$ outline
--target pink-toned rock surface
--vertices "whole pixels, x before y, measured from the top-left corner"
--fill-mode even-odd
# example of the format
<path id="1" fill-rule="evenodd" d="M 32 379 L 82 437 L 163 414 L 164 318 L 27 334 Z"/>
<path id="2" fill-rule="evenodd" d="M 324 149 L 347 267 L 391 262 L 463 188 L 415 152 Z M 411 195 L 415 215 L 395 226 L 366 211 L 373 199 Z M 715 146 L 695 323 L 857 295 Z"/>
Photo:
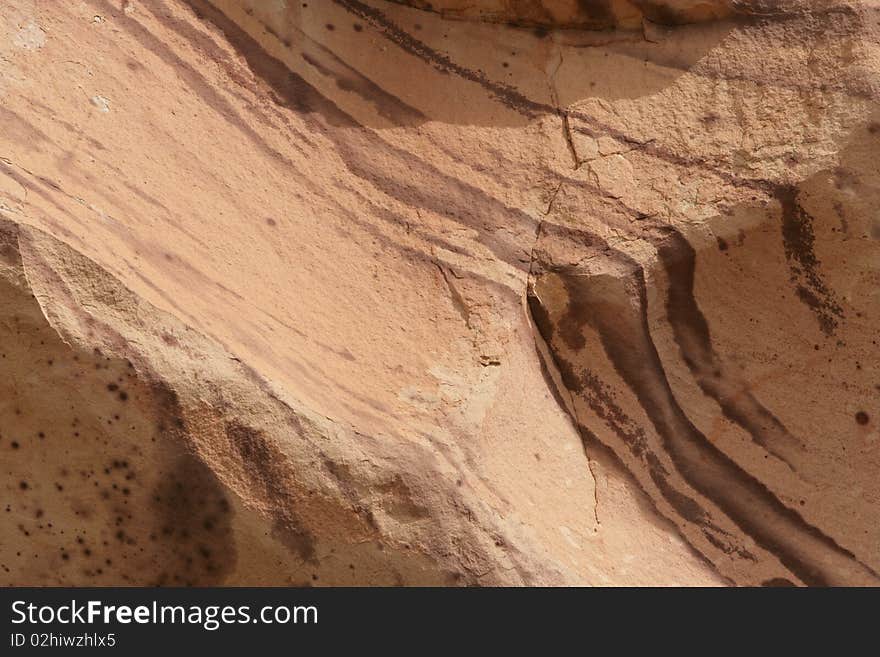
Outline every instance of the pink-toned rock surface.
<path id="1" fill-rule="evenodd" d="M 877 584 L 880 579 L 880 372 L 877 355 L 880 296 L 878 13 L 870 2 L 704 3 L 474 2 L 433 2 L 431 11 L 380 0 L 274 3 L 241 0 L 9 1 L 0 6 L 0 448 L 4 513 L 0 513 L 0 579 L 6 584 L 318 584 L 556 585 Z M 576 19 L 602 5 L 611 14 L 603 24 Z"/>

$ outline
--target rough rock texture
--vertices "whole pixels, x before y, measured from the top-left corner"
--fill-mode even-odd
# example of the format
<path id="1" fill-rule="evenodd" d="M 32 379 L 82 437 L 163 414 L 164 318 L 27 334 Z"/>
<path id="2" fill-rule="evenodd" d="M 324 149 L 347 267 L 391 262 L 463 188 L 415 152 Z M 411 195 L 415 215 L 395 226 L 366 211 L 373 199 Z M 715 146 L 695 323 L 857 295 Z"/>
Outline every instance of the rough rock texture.
<path id="1" fill-rule="evenodd" d="M 880 309 L 879 12 L 871 2 L 482 2 L 453 20 L 460 3 L 432 2 L 433 12 L 381 0 L 292 3 L 249 0 L 92 0 L 58 3 L 11 0 L 0 5 L 0 377 L 0 581 L 5 584 L 880 584 L 880 367 L 876 358 Z M 603 7 L 605 22 L 580 21 Z"/>

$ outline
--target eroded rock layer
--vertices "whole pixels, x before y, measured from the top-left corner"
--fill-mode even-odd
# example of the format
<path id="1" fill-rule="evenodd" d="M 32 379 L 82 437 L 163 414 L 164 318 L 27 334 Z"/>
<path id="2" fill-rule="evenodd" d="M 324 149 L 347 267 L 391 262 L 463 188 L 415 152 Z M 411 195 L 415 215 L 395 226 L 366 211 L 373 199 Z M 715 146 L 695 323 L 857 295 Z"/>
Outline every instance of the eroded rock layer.
<path id="1" fill-rule="evenodd" d="M 540 28 L 586 29 L 641 28 L 643 20 L 670 25 L 691 23 L 729 17 L 735 14 L 763 13 L 770 14 L 780 11 L 785 3 L 754 3 L 731 0 L 481 0 L 394 0 L 406 5 L 436 12 L 447 18 L 479 20 Z"/>
<path id="2" fill-rule="evenodd" d="M 432 2 L 430 9 L 379 0 L 273 3 L 244 0 L 88 0 L 75 4 L 13 0 L 0 6 L 0 451 L 3 466 L 0 565 L 7 584 L 876 584 L 880 578 L 877 325 L 880 300 L 878 14 L 869 2 Z"/>

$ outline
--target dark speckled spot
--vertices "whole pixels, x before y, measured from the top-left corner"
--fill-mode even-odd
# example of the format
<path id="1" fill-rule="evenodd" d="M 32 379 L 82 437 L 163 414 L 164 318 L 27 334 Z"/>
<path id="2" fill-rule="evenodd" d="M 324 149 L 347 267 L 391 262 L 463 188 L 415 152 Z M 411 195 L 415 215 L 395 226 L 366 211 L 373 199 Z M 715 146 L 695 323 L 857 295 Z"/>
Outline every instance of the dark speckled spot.
<path id="1" fill-rule="evenodd" d="M 222 583 L 226 575 L 235 568 L 236 554 L 228 502 L 223 488 L 212 471 L 194 456 L 184 455 L 178 459 L 154 491 L 152 499 L 157 533 L 163 536 L 162 545 L 171 552 L 164 565 L 164 577 L 160 576 L 158 584 L 182 583 L 196 585 L 216 585 Z M 116 536 L 121 542 L 125 535 L 121 530 Z"/>

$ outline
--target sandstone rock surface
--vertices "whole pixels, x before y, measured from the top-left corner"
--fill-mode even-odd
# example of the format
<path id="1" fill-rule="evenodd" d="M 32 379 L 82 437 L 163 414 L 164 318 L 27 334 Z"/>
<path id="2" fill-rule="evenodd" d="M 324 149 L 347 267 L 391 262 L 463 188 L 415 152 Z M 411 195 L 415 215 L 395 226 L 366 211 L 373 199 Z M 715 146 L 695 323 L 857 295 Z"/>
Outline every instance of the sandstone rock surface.
<path id="1" fill-rule="evenodd" d="M 733 0 L 666 0 L 659 2 L 651 0 L 419 0 L 394 0 L 402 4 L 438 13 L 447 18 L 480 20 L 540 28 L 600 29 L 641 27 L 643 20 L 664 24 L 684 24 L 729 17 L 737 13 L 746 14 L 756 11 L 762 13 L 773 13 L 780 9 L 780 4 L 737 2 Z"/>
<path id="2" fill-rule="evenodd" d="M 0 477 L 0 581 L 7 585 L 215 584 L 642 585 L 874 585 L 880 583 L 880 219 L 879 7 L 867 0 L 603 2 L 412 1 L 98 0 L 58 3 L 11 0 L 0 5 Z"/>

